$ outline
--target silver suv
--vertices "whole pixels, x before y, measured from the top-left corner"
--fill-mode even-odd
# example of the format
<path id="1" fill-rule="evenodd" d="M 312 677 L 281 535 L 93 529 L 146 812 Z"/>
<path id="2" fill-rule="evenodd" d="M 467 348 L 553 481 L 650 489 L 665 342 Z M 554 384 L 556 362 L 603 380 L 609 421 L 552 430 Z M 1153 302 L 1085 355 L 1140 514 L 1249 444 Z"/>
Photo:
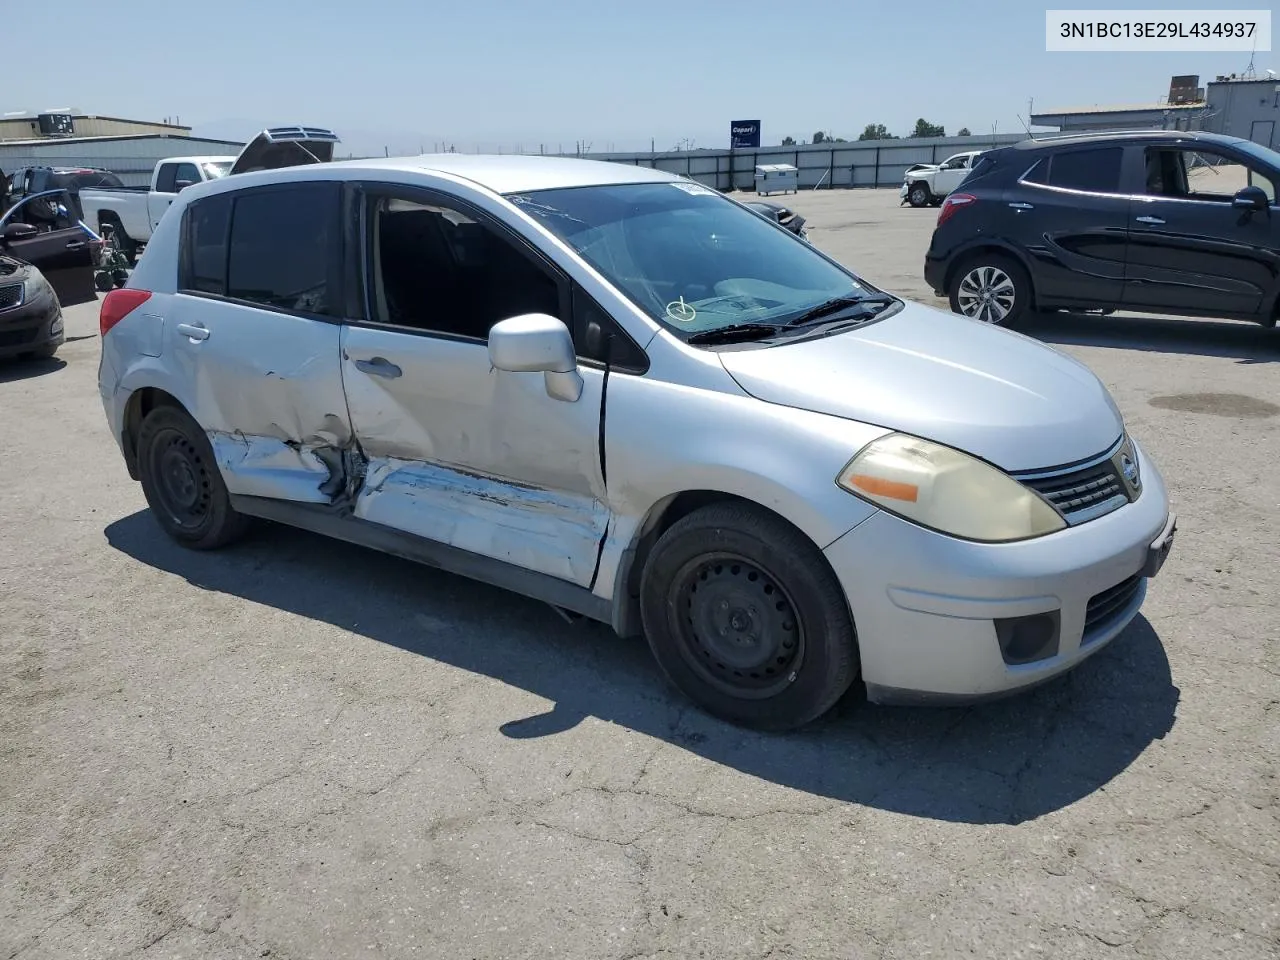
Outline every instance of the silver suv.
<path id="1" fill-rule="evenodd" d="M 780 226 L 696 182 L 644 168 L 569 159 L 449 155 L 268 169 L 194 186 L 177 196 L 127 287 L 103 300 L 100 387 L 110 429 L 161 527 L 178 542 L 200 550 L 230 544 L 255 516 L 309 529 L 509 588 L 631 635 L 643 633 L 670 680 L 711 713 L 757 728 L 794 728 L 824 713 L 859 678 L 875 702 L 961 702 L 1030 686 L 1069 669 L 1113 639 L 1135 615 L 1172 542 L 1174 523 L 1160 473 L 1130 436 L 1105 388 L 1085 366 L 1030 339 L 886 295 Z"/>

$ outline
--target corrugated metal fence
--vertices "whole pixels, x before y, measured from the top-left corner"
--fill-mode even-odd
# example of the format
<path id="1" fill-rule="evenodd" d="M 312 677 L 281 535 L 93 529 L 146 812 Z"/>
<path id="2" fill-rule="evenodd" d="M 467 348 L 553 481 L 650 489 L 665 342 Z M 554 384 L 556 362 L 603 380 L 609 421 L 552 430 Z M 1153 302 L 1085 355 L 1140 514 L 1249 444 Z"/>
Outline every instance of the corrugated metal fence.
<path id="1" fill-rule="evenodd" d="M 785 163 L 798 167 L 800 188 L 888 187 L 900 184 L 906 169 L 912 164 L 938 162 L 955 153 L 1014 143 L 1026 138 L 1018 133 L 982 136 L 886 140 L 765 147 L 755 150 L 699 150 L 686 152 L 584 153 L 585 158 L 652 167 L 690 177 L 718 190 L 753 190 L 755 166 L 762 164 Z M 238 153 L 239 144 L 184 142 L 176 137 L 159 140 L 123 140 L 73 144 L 42 144 L 37 147 L 7 147 L 0 142 L 0 168 L 8 172 L 21 167 L 40 164 L 96 166 L 112 170 L 130 186 L 148 185 L 155 163 L 164 156 Z"/>
<path id="2" fill-rule="evenodd" d="M 763 147 L 756 150 L 702 150 L 674 153 L 612 153 L 583 155 L 587 158 L 647 166 L 686 176 L 719 190 L 753 190 L 755 166 L 763 164 L 790 164 L 798 167 L 800 188 L 888 187 L 900 185 L 907 168 L 913 164 L 940 162 L 955 153 L 1011 144 L 1027 138 L 1023 133 L 982 136 L 886 140 L 815 144 L 791 147 Z"/>

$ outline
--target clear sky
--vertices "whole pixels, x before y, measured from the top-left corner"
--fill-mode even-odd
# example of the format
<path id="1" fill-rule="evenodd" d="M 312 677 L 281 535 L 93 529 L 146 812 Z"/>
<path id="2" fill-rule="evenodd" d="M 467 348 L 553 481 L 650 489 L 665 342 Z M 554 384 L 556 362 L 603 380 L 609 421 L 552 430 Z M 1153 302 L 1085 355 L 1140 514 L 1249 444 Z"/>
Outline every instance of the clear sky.
<path id="1" fill-rule="evenodd" d="M 143 119 L 176 117 L 202 135 L 244 137 L 268 124 L 303 123 L 332 127 L 352 152 L 414 153 L 448 141 L 462 149 L 567 149 L 584 140 L 595 150 L 667 148 L 687 139 L 699 146 L 726 147 L 730 120 L 760 119 L 764 143 L 810 138 L 819 129 L 852 139 L 873 121 L 907 134 L 919 116 L 955 129 L 1015 131 L 1032 97 L 1036 109 L 1157 100 L 1174 74 L 1199 74 L 1203 80 L 1246 69 L 1249 53 L 1045 53 L 1044 4 L 1025 0 L 774 0 L 630 0 L 209 0 L 199 3 L 158 0 L 60 0 L 23 4 L 21 17 L 6 19 L 25 36 L 22 70 L 7 66 L 0 89 L 0 112 L 70 106 L 88 113 Z M 1162 8 L 1267 8 L 1276 0 L 1164 1 Z M 1280 67 L 1274 53 L 1258 53 L 1256 70 Z M 1115 7 L 1102 1 L 1059 3 L 1054 8 Z"/>

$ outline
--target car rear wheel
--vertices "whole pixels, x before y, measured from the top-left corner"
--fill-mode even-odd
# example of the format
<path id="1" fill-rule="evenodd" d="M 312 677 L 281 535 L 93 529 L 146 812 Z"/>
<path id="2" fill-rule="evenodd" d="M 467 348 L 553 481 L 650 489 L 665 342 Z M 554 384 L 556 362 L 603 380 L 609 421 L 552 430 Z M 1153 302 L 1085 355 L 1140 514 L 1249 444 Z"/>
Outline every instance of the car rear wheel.
<path id="1" fill-rule="evenodd" d="M 1030 279 L 1025 270 L 1014 259 L 996 254 L 981 254 L 967 261 L 954 273 L 948 293 L 952 311 L 982 322 L 1009 327 L 1016 326 L 1029 312 L 1032 295 Z"/>
<path id="2" fill-rule="evenodd" d="M 922 182 L 916 182 L 910 186 L 908 194 L 908 200 L 911 206 L 918 208 L 927 206 L 931 203 L 932 196 L 931 192 L 926 184 Z"/>
<path id="3" fill-rule="evenodd" d="M 766 511 L 745 504 L 725 503 L 701 508 L 675 523 L 658 541 L 648 559 L 642 576 L 641 608 L 646 637 L 661 668 L 674 685 L 711 714 L 756 729 L 783 730 L 802 726 L 826 712 L 846 691 L 859 673 L 856 638 L 842 589 L 818 548 L 793 527 Z"/>
<path id="4" fill-rule="evenodd" d="M 139 429 L 137 443 L 139 470 L 144 495 L 153 514 L 166 533 L 180 544 L 195 549 L 214 549 L 230 543 L 242 536 L 248 525 L 248 518 L 234 511 L 207 438 L 199 426 L 185 411 L 173 406 L 160 406 L 150 412 Z"/>

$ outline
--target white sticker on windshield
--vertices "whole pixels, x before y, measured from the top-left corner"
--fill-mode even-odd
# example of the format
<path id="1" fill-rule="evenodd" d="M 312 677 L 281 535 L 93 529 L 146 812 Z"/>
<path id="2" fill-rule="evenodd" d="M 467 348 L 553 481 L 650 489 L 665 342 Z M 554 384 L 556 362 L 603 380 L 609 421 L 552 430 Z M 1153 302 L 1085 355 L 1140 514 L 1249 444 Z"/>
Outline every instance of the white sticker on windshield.
<path id="1" fill-rule="evenodd" d="M 696 318 L 697 314 L 694 306 L 685 302 L 682 295 L 678 300 L 667 304 L 665 310 L 667 317 L 672 320 L 679 323 L 692 323 Z"/>
<path id="2" fill-rule="evenodd" d="M 673 182 L 673 186 L 691 195 L 699 196 L 716 195 L 716 191 L 696 182 L 682 182 Z"/>

